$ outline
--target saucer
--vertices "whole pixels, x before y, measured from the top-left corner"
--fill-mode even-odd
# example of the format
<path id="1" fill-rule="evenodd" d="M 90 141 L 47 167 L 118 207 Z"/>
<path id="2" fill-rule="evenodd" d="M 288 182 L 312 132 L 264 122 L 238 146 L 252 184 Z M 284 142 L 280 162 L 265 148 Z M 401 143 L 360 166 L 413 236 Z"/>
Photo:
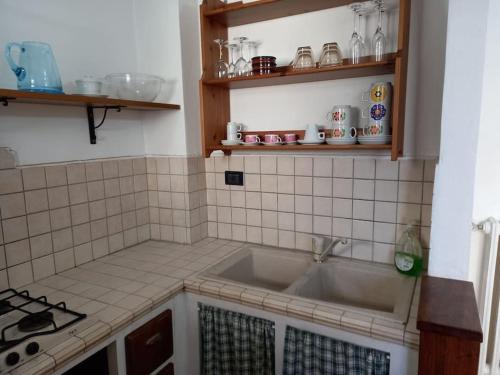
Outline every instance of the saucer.
<path id="1" fill-rule="evenodd" d="M 297 141 L 293 141 L 291 142 L 284 142 L 284 144 L 289 145 L 296 145 L 297 143 Z"/>
<path id="2" fill-rule="evenodd" d="M 300 144 L 308 145 L 311 144 L 322 144 L 326 141 L 324 139 L 314 140 L 308 140 L 302 139 L 304 140 L 298 140 L 297 142 Z"/>
<path id="3" fill-rule="evenodd" d="M 269 143 L 263 142 L 260 144 L 263 144 L 265 146 L 274 146 L 283 145 L 284 143 L 285 142 L 281 142 Z"/>
<path id="4" fill-rule="evenodd" d="M 391 134 L 387 136 L 360 136 L 359 135 L 358 140 L 360 144 L 368 144 L 366 145 L 375 144 L 390 144 L 392 139 L 392 138 Z"/>
<path id="5" fill-rule="evenodd" d="M 240 142 L 241 145 L 248 146 L 255 146 L 260 144 L 260 142 Z"/>
<path id="6" fill-rule="evenodd" d="M 352 138 L 348 138 L 344 139 L 343 138 L 339 139 L 335 138 L 326 138 L 326 140 L 327 144 L 334 145 L 351 145 L 356 143 L 357 141 L 356 137 Z"/>
<path id="7" fill-rule="evenodd" d="M 223 140 L 221 141 L 222 145 L 227 146 L 239 145 L 242 142 L 239 140 Z"/>

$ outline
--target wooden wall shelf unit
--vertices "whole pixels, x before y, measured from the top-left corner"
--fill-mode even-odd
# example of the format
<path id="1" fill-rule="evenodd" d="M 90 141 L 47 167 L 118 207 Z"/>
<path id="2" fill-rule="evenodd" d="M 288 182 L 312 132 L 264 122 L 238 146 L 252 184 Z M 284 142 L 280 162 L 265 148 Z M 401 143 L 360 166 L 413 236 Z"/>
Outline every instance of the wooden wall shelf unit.
<path id="1" fill-rule="evenodd" d="M 200 8 L 202 63 L 202 78 L 200 82 L 200 91 L 203 149 L 207 158 L 213 150 L 221 150 L 228 154 L 236 150 L 278 151 L 351 150 L 391 150 L 391 159 L 396 160 L 402 153 L 403 145 L 409 36 L 410 8 L 410 0 L 399 0 L 399 22 L 397 52 L 386 56 L 384 61 L 376 62 L 367 57 L 359 64 L 351 65 L 345 60 L 343 66 L 295 71 L 283 66 L 275 73 L 269 75 L 224 79 L 215 79 L 213 72 L 213 65 L 218 58 L 219 51 L 213 40 L 219 38 L 227 40 L 229 27 L 247 24 L 348 5 L 354 2 L 353 0 L 260 0 L 249 3 L 238 2 L 224 5 L 220 0 L 204 0 Z M 392 144 L 367 146 L 360 145 L 344 146 L 323 145 L 262 147 L 233 146 L 225 147 L 221 145 L 221 140 L 225 139 L 225 125 L 230 119 L 230 90 L 269 86 L 383 75 L 384 74 L 394 74 L 392 116 Z M 227 50 L 223 56 L 227 61 Z"/>
<path id="2" fill-rule="evenodd" d="M 102 98 L 80 95 L 72 95 L 28 92 L 6 89 L 0 89 L 0 103 L 6 106 L 10 103 L 24 103 L 63 106 L 74 106 L 86 108 L 89 126 L 90 144 L 96 144 L 96 137 L 95 130 L 103 124 L 108 110 L 138 110 L 145 111 L 168 110 L 179 110 L 180 106 L 175 104 L 148 102 L 108 98 Z M 95 125 L 94 116 L 94 109 L 104 109 L 105 113 L 103 119 L 99 125 Z"/>

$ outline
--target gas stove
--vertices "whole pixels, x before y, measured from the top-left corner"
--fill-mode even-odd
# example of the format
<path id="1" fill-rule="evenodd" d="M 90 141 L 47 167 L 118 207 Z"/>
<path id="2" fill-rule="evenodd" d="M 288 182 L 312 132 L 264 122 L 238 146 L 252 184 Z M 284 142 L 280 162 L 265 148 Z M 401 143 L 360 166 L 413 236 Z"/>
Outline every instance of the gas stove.
<path id="1" fill-rule="evenodd" d="M 8 289 L 0 292 L 0 374 L 4 374 L 34 357 L 65 341 L 71 336 L 82 330 L 81 323 L 70 329 L 76 323 L 85 319 L 86 315 L 68 309 L 63 301 L 52 305 L 45 296 L 35 297 L 31 296 L 28 291 L 17 291 L 13 289 Z"/>

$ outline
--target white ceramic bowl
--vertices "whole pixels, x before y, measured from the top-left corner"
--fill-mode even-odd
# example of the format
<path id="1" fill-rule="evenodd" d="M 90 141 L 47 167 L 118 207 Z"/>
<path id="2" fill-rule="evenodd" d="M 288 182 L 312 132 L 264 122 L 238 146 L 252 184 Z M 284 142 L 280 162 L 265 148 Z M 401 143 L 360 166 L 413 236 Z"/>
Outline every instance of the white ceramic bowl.
<path id="1" fill-rule="evenodd" d="M 112 95 L 122 99 L 142 101 L 146 101 L 153 102 L 161 91 L 162 85 L 165 81 L 163 78 L 153 75 L 137 73 L 113 73 L 115 74 L 110 74 L 105 77 L 106 82 L 109 84 Z"/>

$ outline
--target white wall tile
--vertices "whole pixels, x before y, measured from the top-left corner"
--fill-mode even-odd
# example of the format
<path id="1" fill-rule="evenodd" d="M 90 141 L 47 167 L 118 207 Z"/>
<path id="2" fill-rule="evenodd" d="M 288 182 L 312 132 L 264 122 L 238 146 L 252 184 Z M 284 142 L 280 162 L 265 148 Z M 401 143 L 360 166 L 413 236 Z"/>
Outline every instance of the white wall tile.
<path id="1" fill-rule="evenodd" d="M 353 172 L 354 166 L 353 168 L 354 160 L 351 158 L 334 158 L 333 163 L 334 161 L 333 168 L 333 176 L 335 177 L 348 178 L 352 178 L 353 176 Z"/>
<path id="2" fill-rule="evenodd" d="M 260 172 L 260 157 L 258 156 L 244 156 L 245 173 L 252 173 L 259 174 Z"/>
<path id="3" fill-rule="evenodd" d="M 369 241 L 352 240 L 352 258 L 357 259 L 368 261 L 371 261 L 373 257 L 372 251 L 373 249 L 372 247 L 373 243 Z"/>
<path id="4" fill-rule="evenodd" d="M 279 230 L 278 234 L 279 238 L 278 245 L 279 247 L 290 248 L 295 248 L 295 232 L 291 231 Z"/>
<path id="5" fill-rule="evenodd" d="M 244 157 L 242 156 L 232 156 L 230 157 L 229 158 L 229 170 L 234 171 L 239 171 L 243 172 L 244 170 Z"/>
<path id="6" fill-rule="evenodd" d="M 374 220 L 376 221 L 392 223 L 396 223 L 397 219 L 397 204 L 390 202 L 380 202 L 376 201 L 375 204 Z"/>
<path id="7" fill-rule="evenodd" d="M 278 193 L 287 194 L 293 194 L 294 192 L 295 183 L 294 178 L 293 176 L 278 176 Z"/>
<path id="8" fill-rule="evenodd" d="M 375 180 L 375 200 L 379 201 L 383 201 L 396 202 L 398 198 L 398 181 L 387 181 Z"/>
<path id="9" fill-rule="evenodd" d="M 351 219 L 339 218 L 335 218 L 335 216 L 332 220 L 332 235 L 338 237 L 352 238 L 352 221 Z"/>
<path id="10" fill-rule="evenodd" d="M 436 161 L 437 160 L 426 160 L 424 164 L 424 181 L 429 182 L 434 182 L 435 175 Z"/>
<path id="11" fill-rule="evenodd" d="M 313 203 L 312 196 L 302 196 L 296 195 L 295 198 L 295 212 L 297 213 L 308 214 L 312 214 L 313 210 Z"/>
<path id="12" fill-rule="evenodd" d="M 395 247 L 393 244 L 379 243 L 375 242 L 373 248 L 373 261 L 381 263 L 392 264 L 394 263 L 394 259 Z"/>
<path id="13" fill-rule="evenodd" d="M 400 160 L 399 165 L 400 165 L 399 174 L 399 181 L 423 181 L 424 162 L 421 160 Z"/>
<path id="14" fill-rule="evenodd" d="M 374 179 L 375 177 L 375 160 L 373 159 L 355 159 L 354 162 L 354 178 L 367 179 Z"/>
<path id="15" fill-rule="evenodd" d="M 314 177 L 313 184 L 313 194 L 316 196 L 331 197 L 333 193 L 333 179 L 331 178 L 318 177 Z"/>
<path id="16" fill-rule="evenodd" d="M 244 225 L 246 224 L 246 210 L 243 208 L 232 208 L 231 211 L 231 223 L 235 224 Z"/>
<path id="17" fill-rule="evenodd" d="M 261 193 L 257 192 L 246 192 L 246 208 L 257 209 L 261 209 Z"/>
<path id="18" fill-rule="evenodd" d="M 313 219 L 313 233 L 318 234 L 329 236 L 333 235 L 332 234 L 332 219 L 331 217 L 321 216 L 314 216 Z"/>
<path id="19" fill-rule="evenodd" d="M 313 168 L 313 159 L 310 157 L 296 157 L 295 160 L 295 175 L 300 176 L 312 176 Z"/>
<path id="20" fill-rule="evenodd" d="M 311 233 L 313 232 L 312 215 L 296 214 L 295 215 L 295 230 L 299 232 L 307 233 Z"/>
<path id="21" fill-rule="evenodd" d="M 422 203 L 427 204 L 432 204 L 433 196 L 434 183 L 425 182 L 423 185 L 423 190 Z"/>
<path id="22" fill-rule="evenodd" d="M 260 173 L 265 174 L 276 174 L 277 172 L 277 157 L 275 156 L 261 156 L 261 168 Z"/>
<path id="23" fill-rule="evenodd" d="M 422 193 L 423 187 L 421 182 L 413 182 L 399 181 L 398 202 L 413 203 L 422 203 Z"/>
<path id="24" fill-rule="evenodd" d="M 394 161 L 383 159 L 376 159 L 376 179 L 389 180 L 398 180 L 399 168 L 399 161 Z"/>
<path id="25" fill-rule="evenodd" d="M 232 227 L 232 238 L 234 241 L 238 241 L 245 242 L 247 239 L 247 233 L 246 226 L 244 225 L 237 225 L 233 224 Z"/>
<path id="26" fill-rule="evenodd" d="M 278 229 L 283 230 L 287 230 L 291 231 L 295 230 L 295 225 L 294 214 L 292 213 L 282 212 L 278 212 Z"/>
<path id="27" fill-rule="evenodd" d="M 262 193 L 261 197 L 262 201 L 262 209 L 267 210 L 277 210 L 278 208 L 278 194 L 272 193 Z"/>
<path id="28" fill-rule="evenodd" d="M 243 191 L 231 191 L 230 194 L 231 206 L 236 207 L 245 207 L 246 205 L 245 192 Z"/>
<path id="29" fill-rule="evenodd" d="M 262 226 L 268 228 L 277 228 L 277 219 L 278 215 L 276 211 L 267 211 L 263 210 L 262 213 Z"/>
<path id="30" fill-rule="evenodd" d="M 375 242 L 388 243 L 395 243 L 396 237 L 395 239 L 396 233 L 396 224 L 384 223 L 375 222 L 374 225 L 374 238 L 373 238 Z"/>
<path id="31" fill-rule="evenodd" d="M 245 189 L 248 191 L 261 191 L 261 178 L 260 174 L 245 174 Z"/>
<path id="32" fill-rule="evenodd" d="M 296 177 L 295 178 L 295 194 L 302 195 L 312 195 L 312 177 L 306 177 L 298 176 Z"/>
<path id="33" fill-rule="evenodd" d="M 294 195 L 284 194 L 278 194 L 278 209 L 279 211 L 288 212 L 294 212 L 295 203 L 294 200 Z"/>
<path id="34" fill-rule="evenodd" d="M 355 179 L 354 181 L 353 194 L 353 198 L 357 199 L 374 200 L 375 195 L 374 190 L 375 192 L 375 185 L 374 180 L 365 180 Z"/>
<path id="35" fill-rule="evenodd" d="M 310 234 L 306 233 L 301 233 L 297 232 L 296 234 L 295 232 L 295 245 L 296 249 L 298 249 L 308 251 L 312 251 L 312 237 Z"/>
<path id="36" fill-rule="evenodd" d="M 354 219 L 367 220 L 368 220 L 372 221 L 374 216 L 374 202 L 372 201 L 358 200 L 353 200 L 353 215 L 352 215 Z"/>
<path id="37" fill-rule="evenodd" d="M 410 224 L 416 221 L 420 221 L 421 206 L 417 204 L 398 203 L 397 210 L 397 222 L 404 224 Z"/>
<path id="38" fill-rule="evenodd" d="M 332 198 L 322 197 L 315 196 L 314 198 L 313 196 L 313 211 L 315 215 L 328 216 L 332 216 L 332 212 L 333 202 Z"/>
<path id="39" fill-rule="evenodd" d="M 334 178 L 333 181 L 333 196 L 339 198 L 352 198 L 353 196 L 353 180 L 351 179 L 339 178 Z"/>
<path id="40" fill-rule="evenodd" d="M 352 218 L 353 206 L 353 201 L 350 199 L 337 198 L 333 198 L 333 216 L 335 217 L 348 218 Z"/>
<path id="41" fill-rule="evenodd" d="M 278 230 L 276 229 L 262 228 L 262 241 L 264 245 L 273 246 L 278 246 Z"/>
<path id="42" fill-rule="evenodd" d="M 261 226 L 262 224 L 262 217 L 261 210 L 247 209 L 246 212 L 246 224 L 252 226 Z"/>
<path id="43" fill-rule="evenodd" d="M 353 220 L 353 227 L 352 238 L 354 239 L 371 241 L 373 237 L 373 222 L 369 221 L 365 221 Z"/>
<path id="44" fill-rule="evenodd" d="M 248 226 L 246 227 L 247 233 L 247 241 L 253 243 L 261 244 L 262 242 L 262 228 L 258 227 Z"/>
<path id="45" fill-rule="evenodd" d="M 278 184 L 277 179 L 278 181 L 278 176 L 276 175 L 261 175 L 261 191 L 264 192 L 271 192 L 276 193 L 278 190 Z"/>
<path id="46" fill-rule="evenodd" d="M 313 175 L 317 177 L 332 177 L 333 175 L 333 159 L 329 157 L 315 157 L 313 160 Z"/>
<path id="47" fill-rule="evenodd" d="M 294 175 L 294 159 L 295 158 L 291 157 L 278 156 L 277 159 L 277 171 L 278 175 Z"/>

